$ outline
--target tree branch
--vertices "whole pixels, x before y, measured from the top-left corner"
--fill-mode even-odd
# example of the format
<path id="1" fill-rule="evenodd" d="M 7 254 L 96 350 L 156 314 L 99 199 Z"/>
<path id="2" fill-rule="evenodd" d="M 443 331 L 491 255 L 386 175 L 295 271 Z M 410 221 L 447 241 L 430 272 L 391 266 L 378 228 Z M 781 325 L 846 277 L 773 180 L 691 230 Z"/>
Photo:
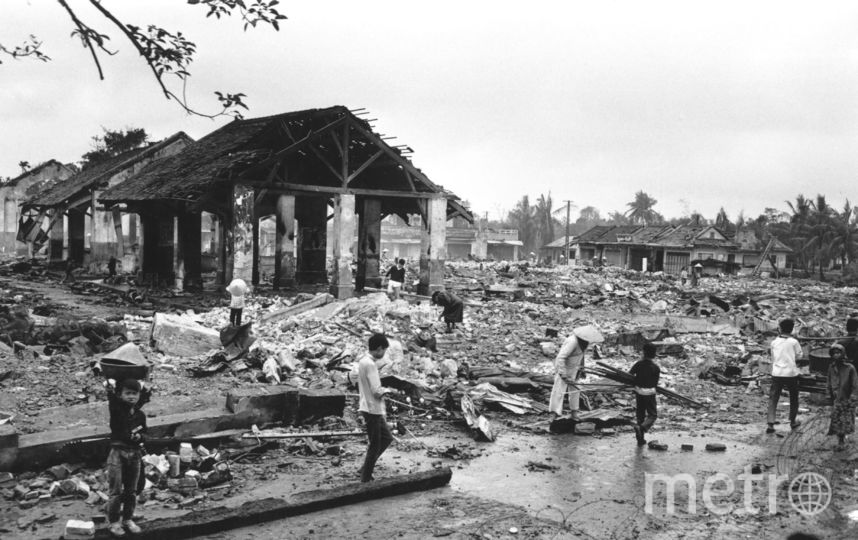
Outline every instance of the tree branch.
<path id="1" fill-rule="evenodd" d="M 66 10 L 79 31 L 85 47 L 89 49 L 97 68 L 100 80 L 104 80 L 104 74 L 96 51 L 90 39 L 90 32 L 93 32 L 92 28 L 86 25 L 77 17 L 75 13 L 70 7 L 65 0 L 57 0 Z M 98 45 L 103 49 L 105 48 L 101 45 Z"/>

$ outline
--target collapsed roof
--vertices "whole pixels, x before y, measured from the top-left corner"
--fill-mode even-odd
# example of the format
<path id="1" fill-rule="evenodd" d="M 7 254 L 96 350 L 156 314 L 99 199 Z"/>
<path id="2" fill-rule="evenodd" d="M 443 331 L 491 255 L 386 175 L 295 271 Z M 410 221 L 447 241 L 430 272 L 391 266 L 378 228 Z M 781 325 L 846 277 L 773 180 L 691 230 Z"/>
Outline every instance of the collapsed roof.
<path id="1" fill-rule="evenodd" d="M 419 201 L 431 194 L 447 198 L 447 219 L 461 215 L 473 223 L 473 217 L 454 194 L 435 184 L 403 154 L 403 149 L 389 146 L 381 136 L 373 132 L 369 124 L 342 105 L 324 109 L 312 109 L 252 119 L 235 120 L 194 142 L 175 155 L 151 163 L 130 179 L 105 191 L 98 199 L 108 205 L 122 203 L 134 205 L 158 201 L 181 201 L 193 207 L 210 211 L 225 210 L 223 201 L 232 201 L 231 186 L 236 183 L 252 186 L 260 192 L 285 192 L 310 195 L 345 193 L 383 198 L 382 212 L 387 215 L 426 214 Z"/>

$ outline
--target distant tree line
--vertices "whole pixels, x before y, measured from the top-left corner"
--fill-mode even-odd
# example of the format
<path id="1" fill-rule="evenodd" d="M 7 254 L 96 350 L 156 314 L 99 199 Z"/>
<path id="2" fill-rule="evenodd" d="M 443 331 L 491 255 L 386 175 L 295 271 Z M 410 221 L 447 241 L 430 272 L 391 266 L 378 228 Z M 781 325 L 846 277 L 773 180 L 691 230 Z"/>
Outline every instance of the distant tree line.
<path id="1" fill-rule="evenodd" d="M 817 275 L 824 280 L 826 270 L 838 265 L 845 276 L 851 265 L 858 275 L 858 213 L 848 200 L 840 210 L 828 204 L 825 195 L 818 194 L 814 200 L 799 193 L 793 201 L 784 201 L 788 210 L 782 211 L 768 207 L 757 218 L 749 219 L 741 212 L 731 220 L 723 206 L 712 219 L 708 219 L 698 212 L 691 212 L 685 216 L 667 219 L 655 209 L 658 200 L 641 190 L 634 194 L 633 200 L 628 203 L 624 212 L 613 211 L 603 217 L 598 208 L 589 205 L 579 209 L 575 220 L 569 223 L 569 235 L 577 236 L 597 225 L 713 225 L 731 238 L 739 229 L 752 230 L 763 245 L 774 236 L 794 251 L 789 259 L 793 267 L 810 275 Z M 566 204 L 555 206 L 551 193 L 539 195 L 534 205 L 525 194 L 501 221 L 489 222 L 489 227 L 517 229 L 525 253 L 536 252 L 543 246 L 566 235 Z"/>

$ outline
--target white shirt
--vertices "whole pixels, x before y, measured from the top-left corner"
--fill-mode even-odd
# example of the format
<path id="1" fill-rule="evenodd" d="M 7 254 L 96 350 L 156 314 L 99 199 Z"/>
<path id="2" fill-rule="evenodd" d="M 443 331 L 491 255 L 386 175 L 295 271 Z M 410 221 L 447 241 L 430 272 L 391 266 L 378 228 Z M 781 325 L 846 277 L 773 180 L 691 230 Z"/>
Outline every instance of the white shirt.
<path id="1" fill-rule="evenodd" d="M 562 377 L 570 376 L 574 376 L 581 365 L 584 356 L 584 352 L 581 348 L 576 336 L 572 335 L 566 339 L 561 347 L 555 360 L 555 372 Z"/>
<path id="2" fill-rule="evenodd" d="M 245 295 L 248 291 L 248 287 L 244 279 L 236 278 L 228 285 L 226 289 L 231 295 L 230 308 L 245 308 Z"/>
<path id="3" fill-rule="evenodd" d="M 365 354 L 358 363 L 359 411 L 379 415 L 386 415 L 386 410 L 378 368 L 374 359 L 370 354 Z"/>
<path id="4" fill-rule="evenodd" d="M 794 377 L 799 376 L 800 372 L 796 364 L 796 359 L 803 355 L 803 351 L 798 341 L 794 337 L 788 336 L 779 336 L 772 341 L 771 348 L 771 354 L 773 363 L 772 368 L 772 376 L 781 377 Z"/>

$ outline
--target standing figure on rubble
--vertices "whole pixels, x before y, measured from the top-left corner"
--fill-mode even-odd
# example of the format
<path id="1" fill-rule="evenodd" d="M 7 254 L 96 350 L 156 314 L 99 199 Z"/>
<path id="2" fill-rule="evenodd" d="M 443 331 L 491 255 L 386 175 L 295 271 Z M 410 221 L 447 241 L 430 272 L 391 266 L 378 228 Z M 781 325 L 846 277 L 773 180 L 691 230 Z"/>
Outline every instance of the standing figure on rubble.
<path id="1" fill-rule="evenodd" d="M 684 288 L 687 282 L 688 274 L 687 267 L 683 266 L 680 271 L 680 280 L 681 284 Z"/>
<path id="2" fill-rule="evenodd" d="M 832 402 L 832 409 L 828 435 L 837 435 L 838 441 L 837 450 L 844 450 L 846 435 L 854 432 L 855 426 L 855 413 L 856 397 L 858 393 L 858 372 L 852 364 L 845 360 L 845 347 L 838 343 L 831 346 L 829 352 L 832 362 L 829 367 L 827 389 Z"/>
<path id="3" fill-rule="evenodd" d="M 590 343 L 601 343 L 603 339 L 602 335 L 596 327 L 591 325 L 587 325 L 574 328 L 572 335 L 565 340 L 555 360 L 555 376 L 548 409 L 556 416 L 562 415 L 563 402 L 568 390 L 569 406 L 572 420 L 578 420 L 578 415 L 580 391 L 576 386 L 576 381 L 584 376 L 582 369 L 584 365 L 584 354 Z"/>
<path id="4" fill-rule="evenodd" d="M 388 279 L 388 286 L 387 291 L 392 300 L 398 300 L 404 283 L 406 270 L 405 269 L 405 259 L 399 258 L 395 266 L 391 266 L 385 275 Z"/>
<path id="5" fill-rule="evenodd" d="M 851 317 L 847 320 L 846 325 L 847 337 L 844 339 L 837 342 L 844 346 L 846 361 L 850 363 L 858 370 L 858 318 Z"/>
<path id="6" fill-rule="evenodd" d="M 797 420 L 798 406 L 798 380 L 799 370 L 796 363 L 796 359 L 803 355 L 803 350 L 797 339 L 791 335 L 794 328 L 794 321 L 790 319 L 784 319 L 779 322 L 780 335 L 773 340 L 771 344 L 772 370 L 772 379 L 767 418 L 768 425 L 766 433 L 775 433 L 774 425 L 777 406 L 782 390 L 786 388 L 789 394 L 789 417 L 791 428 L 795 430 L 801 423 Z"/>
<path id="7" fill-rule="evenodd" d="M 455 328 L 456 323 L 462 323 L 464 306 L 463 301 L 453 293 L 445 291 L 437 291 L 432 294 L 431 300 L 432 304 L 439 305 L 444 308 L 443 313 L 439 316 L 439 320 L 443 320 L 447 325 L 446 332 L 451 334 Z"/>
<path id="8" fill-rule="evenodd" d="M 232 280 L 225 290 L 231 295 L 230 306 L 230 324 L 237 327 L 241 325 L 242 312 L 245 305 L 245 296 L 248 291 L 248 286 L 243 279 L 237 278 Z"/>
<path id="9" fill-rule="evenodd" d="M 693 266 L 691 270 L 690 283 L 691 287 L 693 288 L 697 287 L 700 274 L 702 266 L 699 262 Z"/>

